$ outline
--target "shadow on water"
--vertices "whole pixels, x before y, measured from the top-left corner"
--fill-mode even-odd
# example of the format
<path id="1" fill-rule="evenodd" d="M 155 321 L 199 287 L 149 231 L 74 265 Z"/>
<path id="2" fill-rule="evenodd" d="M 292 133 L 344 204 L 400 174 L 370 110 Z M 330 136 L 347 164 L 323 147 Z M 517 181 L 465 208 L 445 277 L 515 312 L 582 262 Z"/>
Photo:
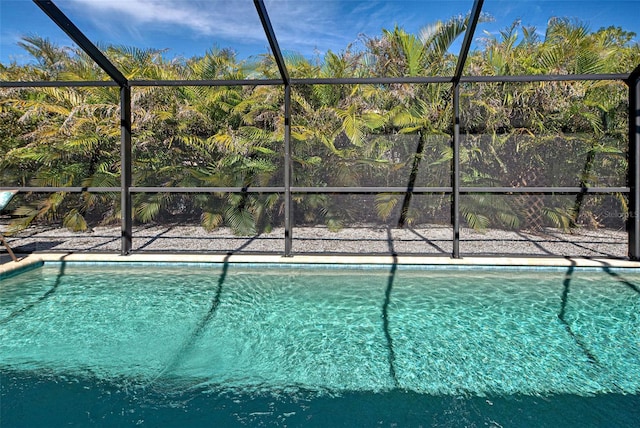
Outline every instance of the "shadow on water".
<path id="1" fill-rule="evenodd" d="M 640 286 L 639 286 L 628 280 L 618 273 L 613 271 L 611 265 L 603 261 L 598 260 L 599 263 L 603 264 L 602 270 L 612 277 L 618 282 L 626 286 L 635 292 L 640 294 Z"/>
<path id="2" fill-rule="evenodd" d="M 227 276 L 229 265 L 229 259 L 235 252 L 240 251 L 251 243 L 255 239 L 260 235 L 256 235 L 240 246 L 234 251 L 227 253 L 223 261 L 222 270 L 217 282 L 214 294 L 211 300 L 211 303 L 207 312 L 200 320 L 190 335 L 180 347 L 174 356 L 169 362 L 146 386 L 150 386 L 165 374 L 174 370 L 193 347 L 206 328 L 214 317 L 220 304 L 223 287 Z"/>
<path id="3" fill-rule="evenodd" d="M 389 273 L 387 285 L 385 292 L 385 300 L 382 308 L 383 328 L 387 343 L 390 375 L 396 388 L 400 386 L 397 377 L 395 367 L 395 354 L 392 337 L 389 330 L 389 305 L 394 281 L 397 269 L 397 255 L 393 246 L 393 242 L 391 234 L 391 230 L 387 228 L 389 251 L 393 258 L 393 262 Z"/>
<path id="4" fill-rule="evenodd" d="M 3 427 L 166 427 L 194 428 L 209 427 L 300 427 L 311 428 L 342 427 L 471 427 L 570 428 L 634 427 L 640 417 L 640 395 L 623 394 L 531 396 L 480 397 L 472 396 L 458 397 L 420 394 L 409 391 L 394 390 L 375 394 L 361 391 L 353 391 L 335 396 L 300 397 L 283 394 L 276 398 L 263 394 L 221 394 L 199 393 L 177 399 L 167 398 L 163 393 L 149 392 L 143 400 L 134 394 L 123 393 L 120 385 L 106 382 L 96 383 L 86 379 L 74 380 L 57 379 L 53 381 L 45 375 L 32 372 L 18 372 L 6 371 L 8 381 L 1 384 L 3 405 L 0 409 Z"/>
<path id="5" fill-rule="evenodd" d="M 64 276 L 66 268 L 66 262 L 63 260 L 69 255 L 66 255 L 61 258 L 61 266 L 54 283 L 52 287 L 48 291 L 42 295 L 36 300 L 13 312 L 9 315 L 0 321 L 0 324 L 4 324 L 21 315 L 43 302 L 54 294 L 58 289 Z"/>
<path id="6" fill-rule="evenodd" d="M 558 314 L 558 318 L 564 326 L 565 329 L 587 358 L 590 363 L 599 364 L 599 361 L 577 335 L 576 335 L 571 326 L 565 317 L 569 300 L 570 288 L 571 283 L 576 266 L 576 262 L 570 259 L 571 264 L 566 273 L 563 282 L 563 290 L 561 300 L 561 309 Z"/>

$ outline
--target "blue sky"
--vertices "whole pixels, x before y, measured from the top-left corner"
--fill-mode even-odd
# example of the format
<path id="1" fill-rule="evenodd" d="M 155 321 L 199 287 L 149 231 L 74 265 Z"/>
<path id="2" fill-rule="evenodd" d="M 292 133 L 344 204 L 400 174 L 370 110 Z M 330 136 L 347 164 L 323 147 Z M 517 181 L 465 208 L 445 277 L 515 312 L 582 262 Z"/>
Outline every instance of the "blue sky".
<path id="1" fill-rule="evenodd" d="M 94 43 L 165 49 L 167 57 L 202 55 L 210 47 L 232 48 L 243 58 L 268 52 L 268 44 L 251 0 L 53 0 L 56 4 Z M 371 37 L 379 35 L 382 28 L 391 29 L 396 24 L 413 33 L 431 22 L 469 13 L 473 0 L 265 0 L 281 49 L 286 52 L 298 52 L 308 57 L 321 56 L 328 50 L 339 51 L 351 43 L 357 44 L 363 35 Z M 549 17 L 560 16 L 583 20 L 593 31 L 603 26 L 615 25 L 640 34 L 640 0 L 558 1 L 536 0 L 485 0 L 483 10 L 494 18 L 493 22 L 481 23 L 476 32 L 476 41 L 507 27 L 518 18 L 525 25 L 535 25 L 543 36 Z M 13 60 L 23 64 L 31 60 L 16 44 L 24 35 L 37 35 L 48 38 L 61 45 L 72 45 L 70 41 L 31 0 L 0 0 L 0 61 L 5 64 Z"/>

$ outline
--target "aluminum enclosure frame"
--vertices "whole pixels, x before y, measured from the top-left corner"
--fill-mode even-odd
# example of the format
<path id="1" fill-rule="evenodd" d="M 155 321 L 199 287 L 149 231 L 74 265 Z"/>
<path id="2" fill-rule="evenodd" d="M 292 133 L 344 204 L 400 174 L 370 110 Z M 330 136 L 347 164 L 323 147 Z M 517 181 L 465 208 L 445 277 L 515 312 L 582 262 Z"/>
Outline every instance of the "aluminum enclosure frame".
<path id="1" fill-rule="evenodd" d="M 629 137 L 627 183 L 630 189 L 629 194 L 629 214 L 626 225 L 628 236 L 628 255 L 631 260 L 640 260 L 640 147 L 640 65 L 638 65 L 630 75 L 626 81 L 629 88 Z"/>
<path id="2" fill-rule="evenodd" d="M 627 220 L 628 244 L 628 258 L 640 261 L 640 65 L 630 74 L 539 75 L 533 76 L 464 76 L 463 71 L 483 5 L 484 0 L 474 0 L 457 63 L 454 76 L 353 78 L 316 78 L 296 79 L 290 77 L 266 8 L 262 0 L 253 1 L 282 79 L 232 80 L 128 80 L 51 0 L 33 0 L 65 33 L 105 71 L 112 81 L 0 82 L 0 87 L 119 87 L 121 120 L 121 187 L 20 187 L 21 192 L 120 192 L 123 217 L 121 221 L 121 255 L 130 254 L 132 247 L 132 194 L 145 192 L 196 193 L 218 192 L 283 193 L 285 200 L 285 216 L 284 256 L 291 256 L 293 232 L 291 199 L 293 194 L 322 193 L 345 194 L 374 194 L 378 193 L 417 194 L 429 194 L 442 193 L 451 195 L 453 258 L 460 258 L 460 209 L 459 202 L 461 194 L 485 193 L 511 194 L 516 193 L 545 194 L 627 194 L 629 199 L 629 216 Z M 578 81 L 583 80 L 606 81 L 623 81 L 629 86 L 629 140 L 627 186 L 619 187 L 462 187 L 460 181 L 460 83 Z M 315 187 L 297 187 L 291 185 L 292 162 L 291 151 L 291 88 L 298 85 L 377 84 L 426 84 L 430 83 L 451 84 L 453 108 L 453 137 L 451 141 L 453 156 L 451 171 L 451 186 L 439 187 Z M 131 125 L 131 87 L 169 86 L 260 86 L 284 86 L 284 185 L 269 187 L 148 187 L 132 185 Z"/>

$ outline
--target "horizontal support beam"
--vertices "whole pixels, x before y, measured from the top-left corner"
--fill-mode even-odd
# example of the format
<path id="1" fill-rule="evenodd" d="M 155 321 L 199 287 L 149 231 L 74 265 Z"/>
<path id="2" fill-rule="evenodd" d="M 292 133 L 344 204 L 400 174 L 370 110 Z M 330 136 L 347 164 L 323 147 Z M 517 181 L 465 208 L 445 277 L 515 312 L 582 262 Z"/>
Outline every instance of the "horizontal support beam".
<path id="1" fill-rule="evenodd" d="M 280 79 L 246 79 L 224 80 L 213 80 L 134 80 L 129 82 L 130 87 L 148 87 L 195 86 L 253 86 L 268 85 L 272 86 L 283 85 L 284 81 Z"/>
<path id="2" fill-rule="evenodd" d="M 415 76 L 411 77 L 376 77 L 352 78 L 348 77 L 342 78 L 311 78 L 291 79 L 291 85 L 315 85 L 324 84 L 328 85 L 345 84 L 411 84 L 450 83 L 454 80 L 454 76 Z M 630 74 L 583 74 L 581 75 L 534 75 L 512 76 L 467 76 L 461 77 L 460 81 L 474 83 L 497 82 L 532 82 L 555 81 L 579 81 L 626 80 Z M 138 80 L 130 81 L 130 86 L 226 86 L 277 85 L 284 85 L 284 81 L 280 79 L 243 79 L 239 80 L 145 80 Z"/>
<path id="3" fill-rule="evenodd" d="M 133 186 L 129 189 L 133 193 L 284 193 L 284 187 L 237 187 L 239 186 L 231 187 L 155 187 Z"/>
<path id="4" fill-rule="evenodd" d="M 405 187 L 291 187 L 291 193 L 332 193 L 336 194 L 340 193 L 349 194 L 368 194 L 391 193 L 404 194 L 409 192 L 412 193 L 452 193 L 452 187 L 415 187 L 410 190 Z"/>
<path id="5" fill-rule="evenodd" d="M 337 84 L 408 84 L 412 83 L 417 84 L 440 83 L 450 83 L 453 81 L 453 77 L 440 76 L 428 76 L 420 77 L 417 76 L 413 77 L 379 77 L 357 78 L 313 78 L 291 79 L 291 85 L 303 85 L 326 84 L 330 85 Z"/>
<path id="6" fill-rule="evenodd" d="M 40 87 L 119 87 L 120 85 L 114 81 L 0 81 L 0 87 L 15 87 L 19 88 Z"/>
<path id="7" fill-rule="evenodd" d="M 533 75 L 511 76 L 464 76 L 460 78 L 460 82 L 471 83 L 490 83 L 513 82 L 536 82 L 559 81 L 617 81 L 619 80 L 624 81 L 628 78 L 629 74 L 577 74 L 573 75 Z"/>
<path id="8" fill-rule="evenodd" d="M 85 192 L 100 193 L 108 193 L 112 192 L 119 193 L 121 189 L 120 187 L 42 187 L 29 186 L 25 187 L 0 187 L 0 191 L 7 190 L 15 189 L 19 189 L 19 193 L 54 193 L 58 192 L 77 193 Z"/>
<path id="9" fill-rule="evenodd" d="M 558 193 L 567 194 L 580 194 L 584 193 L 597 194 L 629 193 L 630 189 L 629 187 L 460 187 L 460 193 L 491 193 L 506 194 L 515 193 L 554 194 Z"/>
<path id="10" fill-rule="evenodd" d="M 544 75 L 510 76 L 467 76 L 461 77 L 460 81 L 466 83 L 537 82 L 562 81 L 627 81 L 630 74 L 586 74 L 584 75 Z M 290 80 L 292 85 L 310 85 L 365 84 L 377 85 L 388 84 L 428 84 L 438 83 L 443 84 L 452 83 L 454 77 L 382 77 L 378 78 L 317 78 L 295 79 Z M 129 87 L 153 87 L 192 86 L 273 86 L 284 85 L 284 81 L 280 79 L 239 79 L 235 80 L 135 80 L 129 81 Z M 0 87 L 103 87 L 120 86 L 113 81 L 1 81 Z"/>
<path id="11" fill-rule="evenodd" d="M 569 194 L 579 194 L 583 193 L 598 194 L 629 193 L 629 187 L 590 187 L 586 188 L 580 187 L 460 187 L 460 193 L 465 193 L 469 194 L 476 193 L 517 194 L 525 193 L 546 194 L 554 194 L 558 193 Z M 411 189 L 404 187 L 291 187 L 292 193 L 346 193 L 350 194 L 379 193 L 396 193 L 400 194 L 409 193 L 452 193 L 452 187 L 415 187 Z"/>
<path id="12" fill-rule="evenodd" d="M 596 194 L 630 193 L 630 187 L 496 187 L 460 187 L 460 193 L 470 194 L 481 193 L 506 194 L 521 194 L 525 193 L 538 194 L 579 194 L 583 193 Z M 309 193 L 322 194 L 320 193 L 367 194 L 394 193 L 400 194 L 409 193 L 452 193 L 452 187 L 416 187 L 412 189 L 397 187 L 291 187 L 291 192 L 300 194 Z M 282 186 L 262 187 L 178 187 L 138 186 L 129 188 L 132 193 L 283 193 L 286 189 Z M 120 192 L 120 187 L 19 187 L 20 192 L 48 193 L 59 192 L 78 193 L 82 192 L 103 193 Z M 0 191 L 16 189 L 16 187 L 6 187 L 0 187 Z"/>

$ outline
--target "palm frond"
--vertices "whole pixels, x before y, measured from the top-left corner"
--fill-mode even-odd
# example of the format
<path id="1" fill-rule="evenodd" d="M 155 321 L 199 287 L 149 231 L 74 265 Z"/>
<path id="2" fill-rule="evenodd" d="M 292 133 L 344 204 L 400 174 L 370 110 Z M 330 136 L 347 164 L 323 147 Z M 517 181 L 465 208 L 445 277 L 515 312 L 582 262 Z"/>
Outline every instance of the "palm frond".
<path id="1" fill-rule="evenodd" d="M 223 216 L 218 213 L 210 212 L 203 212 L 201 216 L 201 224 L 203 228 L 207 231 L 211 231 L 219 227 L 224 221 Z"/>
<path id="2" fill-rule="evenodd" d="M 63 226 L 71 230 L 76 232 L 81 231 L 85 231 L 88 229 L 88 225 L 85 219 L 81 213 L 76 209 L 72 209 L 66 213 L 63 219 Z"/>
<path id="3" fill-rule="evenodd" d="M 224 213 L 224 218 L 235 234 L 246 236 L 251 236 L 256 234 L 256 220 L 253 213 L 246 209 L 235 207 L 237 206 L 228 206 Z"/>
<path id="4" fill-rule="evenodd" d="M 398 195 L 390 194 L 378 194 L 375 199 L 376 210 L 378 215 L 382 220 L 386 220 L 390 217 L 394 210 L 398 202 L 400 197 Z"/>

